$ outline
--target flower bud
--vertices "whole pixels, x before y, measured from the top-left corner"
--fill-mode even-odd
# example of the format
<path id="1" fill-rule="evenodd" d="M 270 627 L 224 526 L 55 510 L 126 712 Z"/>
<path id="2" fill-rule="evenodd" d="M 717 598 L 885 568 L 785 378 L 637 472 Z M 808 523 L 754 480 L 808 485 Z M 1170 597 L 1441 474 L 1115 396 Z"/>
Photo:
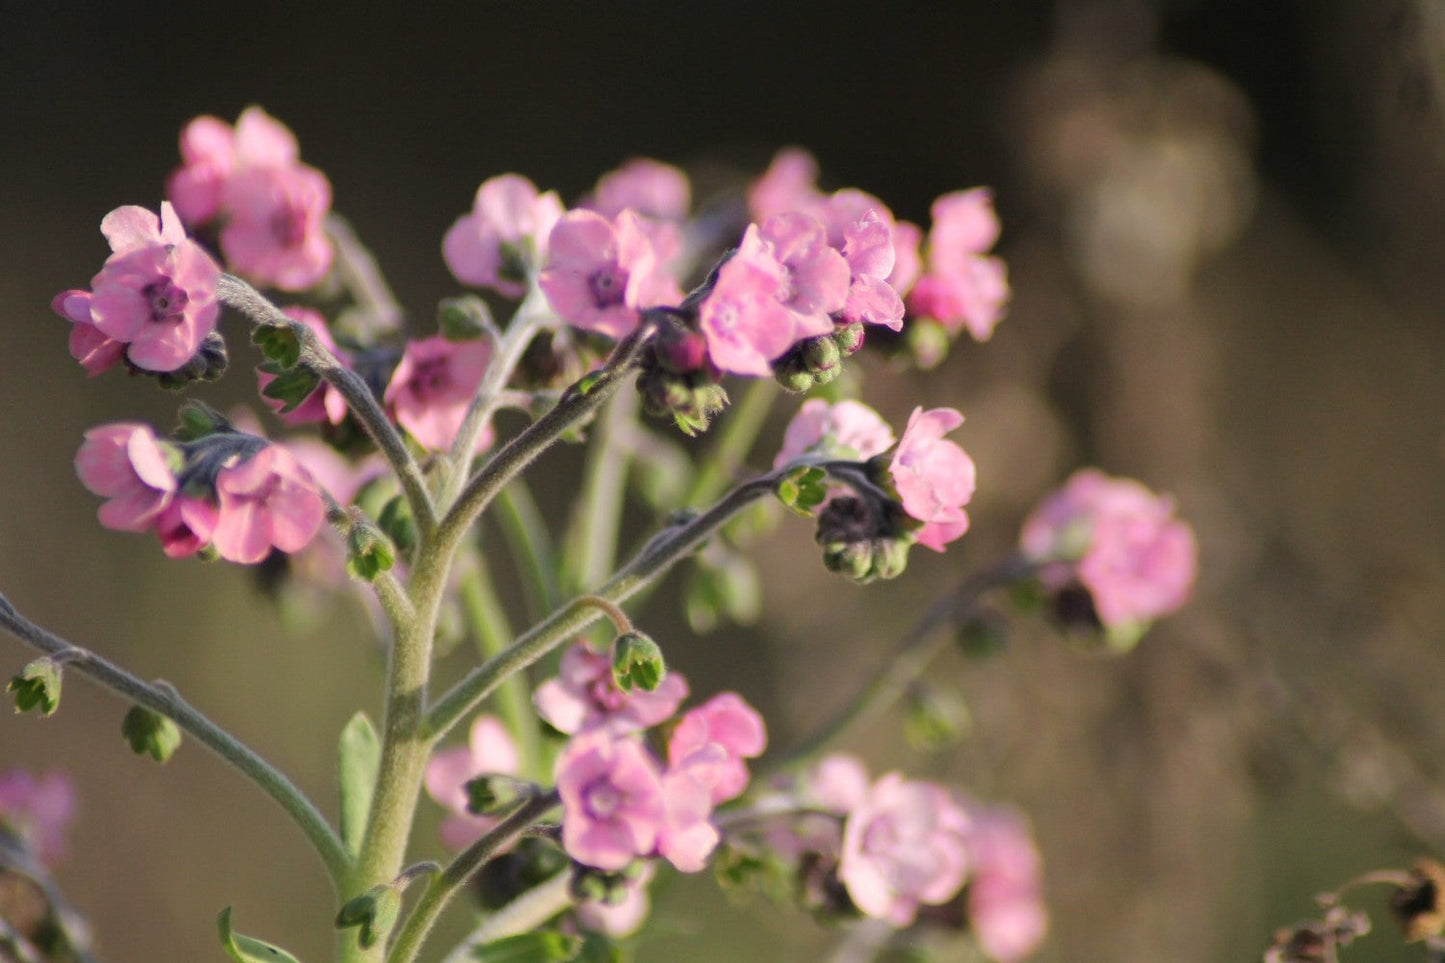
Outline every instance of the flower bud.
<path id="1" fill-rule="evenodd" d="M 664 369 L 677 374 L 685 374 L 703 369 L 707 363 L 707 339 L 700 331 L 678 324 L 660 324 L 653 346 L 657 361 Z"/>
<path id="2" fill-rule="evenodd" d="M 23 713 L 38 707 L 42 716 L 51 716 L 58 706 L 61 692 L 62 674 L 60 665 L 52 658 L 47 656 L 33 660 L 8 682 L 7 691 L 13 693 L 17 713 Z"/>
<path id="3" fill-rule="evenodd" d="M 184 364 L 171 371 L 156 373 L 157 382 L 164 388 L 178 390 L 196 381 L 214 382 L 223 376 L 229 364 L 228 352 L 224 340 L 218 332 L 212 332 L 205 337 L 196 353 Z"/>
<path id="4" fill-rule="evenodd" d="M 415 546 L 417 539 L 416 525 L 409 503 L 403 495 L 397 495 L 387 502 L 379 515 L 378 524 L 401 552 L 408 552 Z"/>
<path id="5" fill-rule="evenodd" d="M 467 796 L 466 810 L 473 815 L 495 815 L 512 805 L 519 797 L 526 784 L 514 777 L 501 774 L 487 773 L 469 780 L 465 785 Z"/>
<path id="6" fill-rule="evenodd" d="M 631 692 L 636 687 L 648 692 L 655 691 L 666 676 L 666 668 L 660 648 L 649 636 L 634 631 L 621 634 L 612 642 L 611 653 L 612 675 L 615 683 L 624 692 Z"/>
<path id="7" fill-rule="evenodd" d="M 494 327 L 491 311 L 485 302 L 474 296 L 443 299 L 439 304 L 437 317 L 440 334 L 448 341 L 459 342 L 476 340 L 485 336 L 487 330 Z"/>
<path id="8" fill-rule="evenodd" d="M 941 751 L 957 744 L 970 730 L 972 720 L 966 703 L 955 693 L 920 684 L 909 691 L 905 711 L 905 736 L 912 747 L 926 751 Z"/>
<path id="9" fill-rule="evenodd" d="M 180 730 L 172 720 L 141 706 L 132 706 L 122 721 L 122 733 L 134 752 L 139 755 L 149 755 L 157 761 L 163 763 L 171 757 L 182 742 Z"/>
<path id="10" fill-rule="evenodd" d="M 854 322 L 850 324 L 838 326 L 831 336 L 841 355 L 845 357 L 850 356 L 855 353 L 863 346 L 865 339 L 865 328 L 862 322 Z"/>

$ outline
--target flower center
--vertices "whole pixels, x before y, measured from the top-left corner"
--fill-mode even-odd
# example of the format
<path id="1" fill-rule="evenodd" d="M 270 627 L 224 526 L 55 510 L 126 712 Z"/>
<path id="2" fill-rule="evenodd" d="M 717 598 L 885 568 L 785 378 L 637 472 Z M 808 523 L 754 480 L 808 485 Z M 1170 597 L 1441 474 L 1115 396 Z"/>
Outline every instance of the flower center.
<path id="1" fill-rule="evenodd" d="M 617 264 L 609 264 L 591 275 L 588 282 L 590 292 L 597 308 L 603 309 L 623 304 L 628 275 Z"/>
<path id="2" fill-rule="evenodd" d="M 616 787 L 607 782 L 599 782 L 590 787 L 587 796 L 587 808 L 591 816 L 598 819 L 610 819 L 622 804 L 622 796 Z"/>
<path id="3" fill-rule="evenodd" d="M 283 204 L 271 215 L 268 226 L 271 235 L 278 245 L 284 248 L 293 248 L 301 245 L 305 238 L 306 230 L 304 210 L 293 204 Z"/>
<path id="4" fill-rule="evenodd" d="M 168 277 L 163 277 L 144 288 L 142 292 L 151 304 L 151 315 L 150 320 L 154 323 L 178 323 L 183 320 L 184 312 L 189 300 L 187 292 Z"/>
<path id="5" fill-rule="evenodd" d="M 448 363 L 443 357 L 417 362 L 411 379 L 411 386 L 414 393 L 421 401 L 426 402 L 434 399 L 443 394 L 451 387 L 452 381 Z"/>

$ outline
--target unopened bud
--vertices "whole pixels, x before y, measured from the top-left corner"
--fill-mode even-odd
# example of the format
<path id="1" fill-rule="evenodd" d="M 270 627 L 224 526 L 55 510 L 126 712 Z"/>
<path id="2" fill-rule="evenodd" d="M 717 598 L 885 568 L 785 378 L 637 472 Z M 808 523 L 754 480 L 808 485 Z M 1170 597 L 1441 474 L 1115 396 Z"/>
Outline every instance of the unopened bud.
<path id="1" fill-rule="evenodd" d="M 631 692 L 636 687 L 648 692 L 655 691 L 666 676 L 666 668 L 660 648 L 650 637 L 635 631 L 621 634 L 613 641 L 611 649 L 611 662 L 614 682 L 623 692 Z"/>
<path id="2" fill-rule="evenodd" d="M 481 339 L 494 325 L 491 311 L 484 301 L 474 296 L 443 299 L 438 306 L 437 320 L 442 337 L 449 341 L 460 342 Z"/>
<path id="3" fill-rule="evenodd" d="M 51 716 L 58 706 L 62 683 L 61 666 L 52 658 L 47 656 L 33 660 L 9 681 L 7 688 L 13 694 L 17 713 L 23 713 L 37 707 L 42 716 Z"/>
<path id="4" fill-rule="evenodd" d="M 865 342 L 865 329 L 862 322 L 855 322 L 850 324 L 838 327 L 831 336 L 833 341 L 843 356 L 850 356 L 858 351 Z"/>
<path id="5" fill-rule="evenodd" d="M 157 761 L 163 763 L 169 759 L 180 745 L 182 733 L 173 721 L 153 711 L 140 706 L 133 706 L 124 717 L 122 724 L 122 733 L 134 752 L 139 755 L 149 755 Z"/>

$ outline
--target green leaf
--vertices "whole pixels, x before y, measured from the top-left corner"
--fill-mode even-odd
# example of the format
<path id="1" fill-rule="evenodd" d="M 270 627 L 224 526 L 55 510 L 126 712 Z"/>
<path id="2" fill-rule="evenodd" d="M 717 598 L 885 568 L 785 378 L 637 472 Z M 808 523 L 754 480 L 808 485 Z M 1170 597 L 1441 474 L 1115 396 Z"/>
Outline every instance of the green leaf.
<path id="1" fill-rule="evenodd" d="M 827 496 L 826 473 L 823 469 L 816 466 L 800 466 L 787 474 L 778 483 L 776 491 L 778 498 L 784 505 L 802 517 L 809 518 L 814 516 L 814 509 L 823 503 Z"/>
<path id="2" fill-rule="evenodd" d="M 532 932 L 502 939 L 472 949 L 472 958 L 483 963 L 567 963 L 576 959 L 582 947 L 582 939 L 555 932 Z"/>
<path id="3" fill-rule="evenodd" d="M 402 896 L 393 886 L 379 885 L 346 903 L 338 913 L 335 924 L 339 930 L 359 926 L 358 943 L 361 948 L 367 949 L 385 940 L 394 927 L 400 912 Z"/>
<path id="4" fill-rule="evenodd" d="M 151 755 L 157 762 L 165 763 L 181 745 L 181 732 L 173 721 L 153 711 L 137 705 L 128 711 L 122 722 L 122 733 L 134 752 L 139 755 Z"/>
<path id="5" fill-rule="evenodd" d="M 340 832 L 345 846 L 354 855 L 360 852 L 380 764 L 381 748 L 377 732 L 365 713 L 358 711 L 342 729 L 339 744 Z"/>
<path id="6" fill-rule="evenodd" d="M 261 350 L 265 357 L 286 369 L 294 367 L 300 359 L 301 349 L 300 338 L 292 325 L 275 325 L 261 324 L 252 331 L 252 340 Z"/>
<path id="7" fill-rule="evenodd" d="M 231 908 L 228 906 L 219 913 L 218 924 L 222 946 L 235 963 L 301 963 L 295 956 L 271 944 L 233 932 L 230 924 Z"/>
<path id="8" fill-rule="evenodd" d="M 41 657 L 29 663 L 8 682 L 7 690 L 14 693 L 16 712 L 21 714 L 39 706 L 41 716 L 51 716 L 58 706 L 61 692 L 62 678 L 61 667 L 50 657 Z"/>

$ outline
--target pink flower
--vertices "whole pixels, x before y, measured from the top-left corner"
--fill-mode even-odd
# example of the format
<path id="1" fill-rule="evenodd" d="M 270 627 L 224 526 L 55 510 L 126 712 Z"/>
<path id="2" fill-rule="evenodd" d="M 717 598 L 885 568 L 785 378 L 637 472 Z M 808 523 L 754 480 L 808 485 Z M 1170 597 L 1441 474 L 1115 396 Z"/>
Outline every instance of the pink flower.
<path id="1" fill-rule="evenodd" d="M 258 369 L 258 384 L 262 392 L 262 399 L 272 408 L 283 423 L 289 426 L 317 423 L 341 424 L 349 411 L 341 392 L 323 380 L 311 394 L 289 412 L 282 412 L 285 402 L 265 395 L 264 390 L 277 376 Z M 319 312 L 305 307 L 289 306 L 282 310 L 285 315 L 311 329 L 321 343 L 344 364 L 350 365 L 348 357 L 335 343 L 325 319 Z"/>
<path id="2" fill-rule="evenodd" d="M 126 344 L 126 356 L 136 367 L 155 372 L 174 371 L 191 359 L 215 327 L 220 310 L 215 291 L 221 270 L 205 251 L 187 237 L 170 203 L 164 202 L 159 216 L 133 205 L 114 209 L 103 219 L 101 229 L 114 251 L 92 282 L 90 322 L 102 336 Z"/>
<path id="3" fill-rule="evenodd" d="M 610 657 L 596 653 L 581 641 L 567 650 L 562 657 L 558 676 L 543 683 L 534 693 L 534 703 L 540 716 L 560 732 L 574 734 L 602 726 L 624 730 L 646 729 L 659 724 L 672 716 L 689 692 L 686 680 L 679 672 L 668 672 L 656 690 L 649 692 L 638 687 L 626 693 L 614 683 Z"/>
<path id="4" fill-rule="evenodd" d="M 1197 572 L 1197 546 L 1192 529 L 1176 517 L 1172 499 L 1155 495 L 1136 481 L 1109 477 L 1091 468 L 1074 473 L 1062 489 L 1045 499 L 1024 524 L 1021 539 L 1022 551 L 1033 560 L 1062 563 L 1045 567 L 1041 574 L 1047 586 L 1057 589 L 1076 579 L 1090 592 L 1098 618 L 1106 626 L 1146 622 L 1175 611 L 1188 600 Z"/>
<path id="5" fill-rule="evenodd" d="M 114 423 L 89 430 L 75 460 L 76 471 L 83 484 L 92 492 L 108 499 L 98 510 L 99 520 L 105 527 L 124 531 L 139 532 L 150 528 L 175 495 L 178 485 L 173 465 L 180 460 L 177 451 L 159 441 L 149 426 L 136 423 Z"/>
<path id="6" fill-rule="evenodd" d="M 530 180 L 518 174 L 507 174 L 485 180 L 477 190 L 472 211 L 458 219 L 448 231 L 443 242 L 444 259 L 454 276 L 463 283 L 492 289 L 515 299 L 525 293 L 527 279 L 545 260 L 549 234 L 564 211 L 556 192 L 541 194 Z"/>
<path id="7" fill-rule="evenodd" d="M 822 196 L 816 187 L 818 168 L 815 158 L 803 148 L 792 147 L 779 150 L 766 171 L 748 190 L 748 208 L 754 219 L 761 221 L 774 214 L 789 211 L 813 211 L 821 202 Z"/>
<path id="8" fill-rule="evenodd" d="M 766 747 L 766 729 L 761 716 L 736 693 L 724 692 L 686 713 L 673 731 L 668 744 L 669 773 L 688 771 L 710 795 L 712 804 L 718 804 L 737 797 L 745 790 L 750 775 L 744 759 L 760 756 Z"/>
<path id="9" fill-rule="evenodd" d="M 870 782 L 866 768 L 858 758 L 844 753 L 835 753 L 821 759 L 811 769 L 803 782 L 801 795 L 804 800 L 821 808 L 844 815 L 861 805 L 867 797 Z"/>
<path id="10" fill-rule="evenodd" d="M 7 829 L 27 845 L 41 862 L 52 865 L 64 859 L 67 852 L 66 835 L 75 814 L 77 800 L 74 787 L 67 775 L 58 771 L 51 771 L 38 778 L 23 770 L 14 769 L 0 774 L 0 827 Z"/>
<path id="11" fill-rule="evenodd" d="M 850 272 L 848 263 L 840 253 L 828 245 L 824 225 L 814 217 L 798 212 L 775 214 L 757 227 L 750 227 L 742 240 L 737 256 L 752 260 L 769 256 L 781 269 L 781 283 L 776 295 L 778 300 L 795 313 L 795 339 L 831 333 L 834 327 L 827 316 L 842 310 L 848 296 Z"/>
<path id="12" fill-rule="evenodd" d="M 891 287 L 900 295 L 906 295 L 913 286 L 922 272 L 923 267 L 920 251 L 922 231 L 918 225 L 905 221 L 898 221 L 893 225 L 892 240 L 895 254 L 894 267 L 886 279 Z"/>
<path id="13" fill-rule="evenodd" d="M 746 257 L 741 250 L 721 266 L 715 287 L 702 302 L 699 311 L 699 326 L 707 342 L 709 356 L 718 370 L 739 374 L 766 377 L 772 374 L 771 361 L 786 352 L 799 338 L 796 328 L 798 316 L 781 303 L 780 294 L 784 293 L 783 270 L 771 256 Z M 756 226 L 751 226 L 748 233 L 756 232 Z"/>
<path id="14" fill-rule="evenodd" d="M 82 290 L 70 290 L 59 293 L 51 302 L 52 310 L 73 323 L 69 339 L 69 350 L 73 358 L 81 363 L 92 378 L 119 363 L 125 351 L 125 343 L 108 337 L 94 326 L 91 313 L 91 292 Z"/>
<path id="15" fill-rule="evenodd" d="M 215 485 L 219 511 L 210 539 L 222 558 L 244 564 L 261 562 L 273 547 L 284 552 L 296 552 L 305 547 L 316 534 L 325 518 L 326 507 L 315 481 L 287 450 L 273 443 L 247 458 L 218 471 Z"/>
<path id="16" fill-rule="evenodd" d="M 681 221 L 686 217 L 690 206 L 690 186 L 686 174 L 675 166 L 648 158 L 639 157 L 630 160 L 617 169 L 603 175 L 598 181 L 592 197 L 583 205 L 607 218 L 614 218 L 626 208 L 646 217 L 666 221 Z"/>
<path id="17" fill-rule="evenodd" d="M 887 280 L 894 270 L 895 258 L 892 227 L 876 210 L 870 208 L 864 215 L 845 227 L 843 253 L 850 271 L 850 282 L 840 319 L 847 323 L 879 324 L 896 331 L 901 330 L 905 311 L 903 301 Z"/>
<path id="18" fill-rule="evenodd" d="M 297 142 L 290 130 L 254 105 L 242 112 L 233 130 L 217 118 L 205 116 L 193 120 L 181 134 L 182 167 L 171 174 L 166 190 L 182 216 L 190 225 L 224 219 L 219 241 L 224 256 L 234 270 L 262 283 L 290 290 L 301 290 L 317 284 L 330 269 L 334 250 L 323 229 L 331 202 L 331 184 L 321 172 L 300 162 Z"/>
<path id="19" fill-rule="evenodd" d="M 785 430 L 782 448 L 774 460 L 774 467 L 778 468 L 807 453 L 814 452 L 827 457 L 866 460 L 887 450 L 895 442 L 892 430 L 884 420 L 870 408 L 856 401 L 844 400 L 831 405 L 826 400 L 814 398 L 804 402 Z"/>
<path id="20" fill-rule="evenodd" d="M 181 495 L 171 501 L 157 517 L 155 526 L 164 553 L 171 558 L 182 558 L 194 555 L 209 544 L 219 518 L 219 511 L 215 503 L 204 498 Z"/>
<path id="21" fill-rule="evenodd" d="M 466 782 L 487 774 L 516 775 L 519 771 L 519 761 L 516 749 L 504 725 L 494 716 L 483 714 L 476 717 L 470 729 L 468 745 L 439 750 L 428 762 L 424 776 L 424 784 L 428 795 L 450 813 L 439 830 L 443 844 L 453 850 L 463 849 L 495 825 L 495 818 L 477 816 L 467 811 L 468 797 Z"/>
<path id="22" fill-rule="evenodd" d="M 871 787 L 865 799 L 847 816 L 838 875 L 861 912 L 900 927 L 913 923 L 919 904 L 937 905 L 948 901 L 959 891 L 968 875 L 970 862 L 965 840 L 970 819 L 942 788 L 929 783 L 903 780 L 899 773 L 889 773 Z"/>
<path id="23" fill-rule="evenodd" d="M 658 764 L 638 740 L 605 728 L 586 731 L 572 738 L 558 758 L 555 771 L 556 786 L 563 804 L 562 839 L 565 851 L 579 862 L 607 871 L 621 870 L 638 857 L 652 854 L 667 814 Z"/>
<path id="24" fill-rule="evenodd" d="M 908 306 L 913 315 L 932 317 L 952 331 L 963 325 L 977 341 L 987 340 L 1001 316 L 1010 294 L 1003 261 L 984 254 L 997 240 L 999 227 L 990 192 L 983 187 L 944 195 L 936 200 L 932 208 L 933 223 L 928 236 L 928 269 L 909 292 Z"/>
<path id="25" fill-rule="evenodd" d="M 682 300 L 676 282 L 662 270 L 647 230 L 637 214 L 624 210 L 612 222 L 593 211 L 575 210 L 563 215 L 551 232 L 546 263 L 538 282 L 556 313 L 571 325 L 619 339 L 637 327 L 640 309 Z"/>
<path id="26" fill-rule="evenodd" d="M 664 819 L 658 833 L 655 851 L 682 872 L 697 872 L 702 870 L 720 839 L 720 834 L 711 819 L 714 805 L 706 772 L 699 766 L 693 765 L 682 769 L 670 769 L 662 775 Z M 706 754 L 722 757 L 724 750 L 714 743 Z"/>
<path id="27" fill-rule="evenodd" d="M 409 342 L 402 360 L 393 374 L 384 396 L 385 402 L 393 408 L 397 420 L 424 447 L 431 450 L 446 450 L 451 446 L 483 377 L 490 358 L 490 348 L 485 340 L 454 342 L 439 336 Z M 490 443 L 489 432 L 479 444 L 483 446 Z"/>
<path id="28" fill-rule="evenodd" d="M 1001 807 L 970 807 L 971 822 L 965 838 L 973 868 L 966 895 L 969 927 L 982 950 L 990 957 L 1003 963 L 1013 963 L 1026 958 L 1040 946 L 1048 929 L 1048 915 L 1041 896 L 1041 858 L 1022 819 L 1011 810 Z"/>
<path id="29" fill-rule="evenodd" d="M 975 469 L 972 460 L 957 444 L 943 439 L 943 435 L 962 424 L 963 416 L 954 409 L 941 408 L 925 411 L 919 406 L 912 413 L 888 470 L 907 514 L 925 523 L 918 535 L 919 543 L 941 552 L 945 544 L 961 536 L 968 529 L 968 517 L 963 508 L 971 498 L 975 488 Z"/>

